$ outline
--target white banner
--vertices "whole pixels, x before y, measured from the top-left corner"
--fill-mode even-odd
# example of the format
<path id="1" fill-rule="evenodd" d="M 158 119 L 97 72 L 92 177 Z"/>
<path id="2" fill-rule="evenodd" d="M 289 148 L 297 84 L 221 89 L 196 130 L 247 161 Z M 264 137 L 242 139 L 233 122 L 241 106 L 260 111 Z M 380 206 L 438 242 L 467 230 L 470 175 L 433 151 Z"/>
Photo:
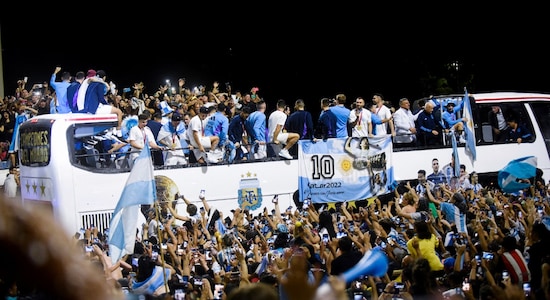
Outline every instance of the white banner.
<path id="1" fill-rule="evenodd" d="M 362 137 L 334 138 L 314 143 L 308 140 L 299 140 L 299 186 L 300 200 L 309 199 L 314 203 L 344 202 L 348 201 L 361 200 L 390 192 L 394 183 L 392 153 L 393 145 L 391 135 L 379 137 Z"/>

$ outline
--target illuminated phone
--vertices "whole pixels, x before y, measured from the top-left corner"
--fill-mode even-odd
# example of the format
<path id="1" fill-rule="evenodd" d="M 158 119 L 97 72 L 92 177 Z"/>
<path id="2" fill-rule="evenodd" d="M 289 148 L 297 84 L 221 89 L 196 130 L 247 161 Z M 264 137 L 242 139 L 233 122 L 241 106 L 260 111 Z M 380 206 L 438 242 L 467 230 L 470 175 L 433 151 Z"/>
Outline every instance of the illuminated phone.
<path id="1" fill-rule="evenodd" d="M 214 293 L 214 300 L 221 300 L 223 297 L 224 288 L 224 284 L 215 284 Z"/>
<path id="2" fill-rule="evenodd" d="M 174 292 L 174 300 L 184 300 L 185 298 L 185 293 L 183 289 L 176 289 Z"/>
<path id="3" fill-rule="evenodd" d="M 467 279 L 463 281 L 462 287 L 463 291 L 469 291 L 470 289 L 470 284 L 468 280 Z"/>
<path id="4" fill-rule="evenodd" d="M 405 284 L 400 282 L 395 282 L 394 285 L 394 289 L 398 291 L 400 291 L 404 289 L 405 288 Z"/>
<path id="5" fill-rule="evenodd" d="M 327 234 L 323 234 L 322 240 L 324 244 L 327 244 L 329 240 L 329 235 Z"/>
<path id="6" fill-rule="evenodd" d="M 272 203 L 278 203 L 278 195 L 276 195 L 278 194 L 274 195 L 273 200 L 272 198 Z"/>
<path id="7" fill-rule="evenodd" d="M 523 287 L 524 293 L 526 297 L 530 297 L 531 290 L 530 283 L 526 282 L 528 283 L 523 283 Z"/>

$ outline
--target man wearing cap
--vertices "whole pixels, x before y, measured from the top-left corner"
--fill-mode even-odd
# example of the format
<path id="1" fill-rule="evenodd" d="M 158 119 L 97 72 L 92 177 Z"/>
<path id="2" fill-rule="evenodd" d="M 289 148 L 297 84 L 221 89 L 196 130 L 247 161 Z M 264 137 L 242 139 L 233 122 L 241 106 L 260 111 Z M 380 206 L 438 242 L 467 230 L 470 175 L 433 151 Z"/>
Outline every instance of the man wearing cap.
<path id="1" fill-rule="evenodd" d="M 88 112 L 86 111 L 85 110 L 85 98 L 86 94 L 89 84 L 93 79 L 96 75 L 96 71 L 92 69 L 91 69 L 86 72 L 86 77 L 82 80 L 80 81 L 80 85 L 77 91 L 76 100 L 76 112 Z M 93 78 L 90 80 L 88 79 Z"/>
<path id="2" fill-rule="evenodd" d="M 171 117 L 171 121 L 163 125 L 160 130 L 157 138 L 157 142 L 171 150 L 165 151 L 164 159 L 165 165 L 183 165 L 187 164 L 187 160 L 183 151 L 181 141 L 186 136 L 186 132 L 185 125 L 182 121 L 182 117 L 178 112 L 174 112 Z"/>
<path id="3" fill-rule="evenodd" d="M 93 70 L 88 70 L 88 79 L 83 81 L 78 93 L 78 100 L 80 102 L 81 92 L 84 92 L 84 101 L 82 109 L 78 101 L 79 112 L 95 114 L 116 114 L 118 119 L 117 132 L 117 137 L 122 135 L 120 131 L 121 127 L 123 114 L 120 109 L 108 103 L 105 96 L 110 88 L 109 84 L 105 82 L 106 76 L 105 72 L 101 70 L 97 73 Z M 103 77 L 98 77 L 94 74 L 97 74 Z"/>
<path id="4" fill-rule="evenodd" d="M 460 143 L 465 143 L 465 139 L 462 135 L 464 128 L 464 124 L 468 121 L 467 118 L 457 118 L 457 112 L 461 111 L 465 101 L 461 101 L 458 106 L 454 102 L 449 102 L 446 107 L 446 111 L 443 112 L 441 116 L 443 123 L 444 129 L 448 130 L 451 132 L 457 132 L 460 139 Z"/>
<path id="5" fill-rule="evenodd" d="M 190 121 L 187 133 L 187 137 L 193 147 L 193 152 L 198 162 L 202 164 L 207 161 L 211 163 L 217 163 L 221 157 L 221 152 L 216 152 L 212 149 L 216 149 L 219 142 L 219 136 L 205 136 L 205 121 L 208 114 L 208 108 L 202 105 L 199 110 L 199 114 L 195 115 Z M 209 150 L 208 155 L 205 149 Z"/>

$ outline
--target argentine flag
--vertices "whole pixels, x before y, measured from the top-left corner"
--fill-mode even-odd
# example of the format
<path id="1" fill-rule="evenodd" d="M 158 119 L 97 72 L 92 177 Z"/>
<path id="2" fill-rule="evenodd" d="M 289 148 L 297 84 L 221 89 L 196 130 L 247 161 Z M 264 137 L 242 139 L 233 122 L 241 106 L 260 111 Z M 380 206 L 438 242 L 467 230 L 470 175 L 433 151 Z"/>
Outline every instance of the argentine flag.
<path id="1" fill-rule="evenodd" d="M 503 169 L 499 171 L 498 178 L 498 183 L 503 192 L 510 193 L 515 193 L 530 186 L 530 183 L 519 182 L 518 179 L 528 179 L 532 178 L 536 176 L 537 160 L 536 156 L 527 156 L 510 161 Z"/>
<path id="2" fill-rule="evenodd" d="M 476 142 L 474 124 L 472 111 L 468 94 L 466 87 L 465 92 L 463 100 L 463 117 L 468 119 L 464 127 L 465 135 L 466 142 L 465 149 L 466 154 L 471 158 L 472 164 L 476 161 Z"/>
<path id="3" fill-rule="evenodd" d="M 141 212 L 140 207 L 141 204 L 147 204 L 152 205 L 156 199 L 156 186 L 154 178 L 153 168 L 148 140 L 135 161 L 123 191 L 114 212 L 110 223 L 109 248 L 111 260 L 114 264 L 125 255 L 133 253 L 136 237 L 136 231 L 138 220 L 138 216 Z"/>

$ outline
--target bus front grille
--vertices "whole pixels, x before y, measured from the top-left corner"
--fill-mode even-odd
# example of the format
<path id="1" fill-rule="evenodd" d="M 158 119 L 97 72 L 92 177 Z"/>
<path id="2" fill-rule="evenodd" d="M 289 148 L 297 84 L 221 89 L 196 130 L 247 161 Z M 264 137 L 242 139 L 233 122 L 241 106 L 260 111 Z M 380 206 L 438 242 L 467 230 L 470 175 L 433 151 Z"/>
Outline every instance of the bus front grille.
<path id="1" fill-rule="evenodd" d="M 99 232 L 103 233 L 106 228 L 109 228 L 110 221 L 112 217 L 112 212 L 93 212 L 91 213 L 81 214 L 81 228 L 87 229 L 93 227 L 97 227 Z"/>

